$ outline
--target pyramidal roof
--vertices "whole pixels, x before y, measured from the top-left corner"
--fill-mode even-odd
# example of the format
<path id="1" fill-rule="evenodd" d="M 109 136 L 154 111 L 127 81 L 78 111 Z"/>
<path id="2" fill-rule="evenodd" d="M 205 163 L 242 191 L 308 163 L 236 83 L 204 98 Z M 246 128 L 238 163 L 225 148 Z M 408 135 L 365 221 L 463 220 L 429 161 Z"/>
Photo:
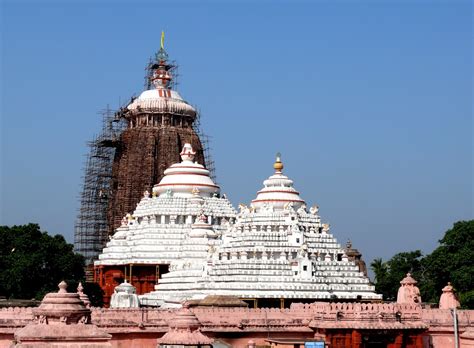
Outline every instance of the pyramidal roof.
<path id="1" fill-rule="evenodd" d="M 182 162 L 174 164 L 165 171 L 162 180 L 154 187 L 152 196 L 146 192 L 133 213 L 123 218 L 121 227 L 118 228 L 99 256 L 99 260 L 94 265 L 117 265 L 134 263 L 147 264 L 170 264 L 173 260 L 183 259 L 183 244 L 193 232 L 193 228 L 210 230 L 204 234 L 212 237 L 212 244 L 220 242 L 214 238 L 220 235 L 235 218 L 236 212 L 229 200 L 220 196 L 220 188 L 211 180 L 208 170 L 198 163 L 194 162 L 195 153 L 190 144 L 185 144 L 181 153 Z M 198 230 L 194 234 L 201 234 Z"/>
<path id="2" fill-rule="evenodd" d="M 322 223 L 317 205 L 309 209 L 293 187 L 293 181 L 282 173 L 283 165 L 279 156 L 274 165 L 275 173 L 264 181 L 264 188 L 259 191 L 249 207 L 241 205 L 235 223 L 229 226 L 223 233 L 221 242 L 210 247 L 209 238 L 202 233 L 183 241 L 183 258 L 172 262 L 169 273 L 163 275 L 154 291 L 141 297 L 141 301 L 146 305 L 172 306 L 186 299 L 200 299 L 210 295 L 229 295 L 244 298 L 329 299 L 351 299 L 376 300 L 381 299 L 365 275 L 361 273 L 355 263 L 349 260 L 344 250 L 331 233 L 329 224 Z"/>

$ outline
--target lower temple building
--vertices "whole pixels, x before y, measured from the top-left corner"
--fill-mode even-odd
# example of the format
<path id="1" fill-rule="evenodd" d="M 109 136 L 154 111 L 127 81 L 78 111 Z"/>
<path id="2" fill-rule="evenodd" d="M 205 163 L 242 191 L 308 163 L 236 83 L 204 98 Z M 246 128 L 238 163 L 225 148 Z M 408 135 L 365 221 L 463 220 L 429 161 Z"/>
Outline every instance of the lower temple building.
<path id="1" fill-rule="evenodd" d="M 293 302 L 336 301 L 379 301 L 382 297 L 375 292 L 367 277 L 331 234 L 329 225 L 321 222 L 317 205 L 308 209 L 305 202 L 293 186 L 293 181 L 283 174 L 283 165 L 279 156 L 274 165 L 275 173 L 264 181 L 264 186 L 249 206 L 241 205 L 238 215 L 225 196 L 221 197 L 219 187 L 213 183 L 206 169 L 194 162 L 194 150 L 186 143 L 181 154 L 182 162 L 173 165 L 165 171 L 165 177 L 154 187 L 152 198 L 146 193 L 133 214 L 125 218 L 95 264 L 95 279 L 104 290 L 108 299 L 118 284 L 125 280 L 137 288 L 141 304 L 145 306 L 180 307 L 183 301 L 204 299 L 207 295 L 230 296 L 239 298 L 253 307 L 289 307 Z"/>
<path id="2" fill-rule="evenodd" d="M 198 300 L 210 295 L 236 296 L 254 307 L 288 307 L 294 302 L 313 302 L 317 300 L 345 301 L 350 300 L 368 301 L 381 300 L 381 295 L 376 294 L 368 279 L 354 262 L 349 259 L 345 251 L 330 232 L 330 225 L 322 223 L 317 205 L 308 209 L 305 202 L 293 186 L 293 181 L 282 173 L 283 165 L 279 157 L 274 165 L 275 173 L 266 180 L 263 187 L 249 206 L 241 205 L 235 222 L 222 234 L 222 242 L 217 244 L 210 243 L 208 236 L 213 227 L 202 218 L 199 226 L 193 226 L 188 236 L 187 249 L 183 249 L 182 257 L 171 262 L 169 273 L 163 274 L 154 291 L 141 297 L 141 302 L 145 305 L 172 306 L 186 300 Z M 190 245 L 195 252 L 190 252 Z"/>
<path id="3" fill-rule="evenodd" d="M 124 281 L 131 283 L 137 290 L 138 295 L 152 291 L 163 274 L 167 272 L 172 261 L 181 259 L 186 248 L 191 248 L 188 253 L 194 253 L 194 246 L 189 246 L 189 233 L 199 225 L 200 217 L 206 215 L 209 227 L 209 247 L 213 247 L 220 242 L 220 235 L 235 218 L 236 212 L 229 200 L 220 194 L 220 188 L 211 180 L 208 170 L 194 160 L 196 154 L 190 144 L 185 144 L 181 153 L 182 162 L 173 165 L 165 170 L 163 179 L 153 188 L 152 196 L 146 192 L 133 213 L 124 217 L 121 225 L 111 238 L 95 263 L 94 278 L 105 292 L 105 301 L 107 305 L 115 287 Z"/>

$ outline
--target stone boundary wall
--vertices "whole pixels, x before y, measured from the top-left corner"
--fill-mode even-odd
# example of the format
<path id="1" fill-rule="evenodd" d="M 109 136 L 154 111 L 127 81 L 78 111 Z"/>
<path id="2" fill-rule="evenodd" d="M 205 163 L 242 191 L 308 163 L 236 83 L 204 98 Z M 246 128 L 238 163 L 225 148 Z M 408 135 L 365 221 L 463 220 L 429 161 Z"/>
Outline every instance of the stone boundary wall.
<path id="1" fill-rule="evenodd" d="M 222 334 L 235 333 L 243 334 L 248 338 L 261 336 L 262 332 L 272 332 L 283 336 L 291 333 L 299 335 L 310 335 L 319 327 L 334 329 L 346 327 L 352 324 L 369 323 L 373 329 L 382 328 L 391 323 L 408 326 L 413 325 L 426 329 L 425 338 L 426 346 L 442 347 L 453 343 L 453 320 L 450 310 L 438 309 L 422 309 L 419 305 L 388 303 L 318 303 L 308 304 L 294 304 L 290 309 L 264 308 L 255 309 L 241 308 L 196 307 L 192 309 L 202 326 L 201 330 L 214 338 Z M 134 309 L 117 309 L 91 308 L 93 324 L 113 335 L 113 346 L 145 340 L 152 342 L 169 330 L 168 325 L 176 310 L 163 310 L 147 307 Z M 2 308 L 0 312 L 0 348 L 11 346 L 14 332 L 33 320 L 32 308 Z M 458 310 L 459 335 L 474 327 L 474 310 Z"/>

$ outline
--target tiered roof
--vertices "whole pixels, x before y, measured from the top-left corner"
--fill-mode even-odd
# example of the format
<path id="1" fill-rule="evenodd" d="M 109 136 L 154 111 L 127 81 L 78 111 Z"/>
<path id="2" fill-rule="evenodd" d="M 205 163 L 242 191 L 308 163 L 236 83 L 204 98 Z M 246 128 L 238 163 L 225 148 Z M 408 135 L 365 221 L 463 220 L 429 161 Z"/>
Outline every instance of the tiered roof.
<path id="1" fill-rule="evenodd" d="M 227 198 L 220 196 L 220 189 L 209 176 L 209 172 L 200 164 L 194 162 L 194 152 L 190 144 L 185 144 L 181 153 L 182 162 L 171 166 L 165 173 L 164 178 L 154 187 L 152 196 L 146 191 L 133 214 L 123 218 L 122 226 L 118 228 L 95 263 L 97 265 L 113 265 L 137 263 L 144 264 L 168 264 L 183 257 L 182 252 L 192 228 L 201 216 L 205 215 L 214 238 L 226 229 L 228 224 L 235 218 L 236 212 L 232 205 Z"/>
<path id="2" fill-rule="evenodd" d="M 163 275 L 153 293 L 143 295 L 142 299 L 146 304 L 167 305 L 187 299 L 198 299 L 210 295 L 230 295 L 245 298 L 333 299 L 355 299 L 372 300 L 381 299 L 381 295 L 375 294 L 374 289 L 369 280 L 347 256 L 344 250 L 329 231 L 329 225 L 321 222 L 317 206 L 308 209 L 288 177 L 282 174 L 283 165 L 278 157 L 274 167 L 277 172 L 264 182 L 264 188 L 258 192 L 257 197 L 249 207 L 242 205 L 235 223 L 226 230 L 222 237 L 222 243 L 210 248 L 205 238 L 195 238 L 191 243 L 196 251 L 202 257 L 185 257 L 172 263 L 169 273 Z"/>

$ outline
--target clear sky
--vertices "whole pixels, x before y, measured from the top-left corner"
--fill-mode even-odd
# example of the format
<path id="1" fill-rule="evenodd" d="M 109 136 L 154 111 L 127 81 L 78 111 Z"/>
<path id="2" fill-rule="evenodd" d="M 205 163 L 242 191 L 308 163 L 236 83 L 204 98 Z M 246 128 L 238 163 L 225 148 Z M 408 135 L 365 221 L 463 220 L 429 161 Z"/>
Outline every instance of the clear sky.
<path id="1" fill-rule="evenodd" d="M 239 202 L 248 203 L 271 173 L 275 152 L 282 152 L 286 172 L 309 205 L 318 204 L 323 220 L 331 223 L 331 231 L 343 245 L 349 237 L 369 262 L 376 257 L 388 258 L 397 252 L 418 249 L 429 253 L 454 221 L 473 218 L 472 29 L 472 6 L 470 1 L 326 1 L 195 2 L 127 1 L 4 1 L 2 5 L 1 90 L 1 224 L 39 223 L 43 229 L 55 234 L 60 233 L 72 242 L 87 141 L 99 131 L 100 118 L 96 113 L 108 105 L 114 108 L 142 91 L 145 64 L 159 47 L 161 29 L 166 31 L 166 50 L 180 65 L 180 93 L 187 100 L 201 109 L 203 130 L 211 136 L 212 154 L 216 164 L 218 182 L 236 207 Z"/>

